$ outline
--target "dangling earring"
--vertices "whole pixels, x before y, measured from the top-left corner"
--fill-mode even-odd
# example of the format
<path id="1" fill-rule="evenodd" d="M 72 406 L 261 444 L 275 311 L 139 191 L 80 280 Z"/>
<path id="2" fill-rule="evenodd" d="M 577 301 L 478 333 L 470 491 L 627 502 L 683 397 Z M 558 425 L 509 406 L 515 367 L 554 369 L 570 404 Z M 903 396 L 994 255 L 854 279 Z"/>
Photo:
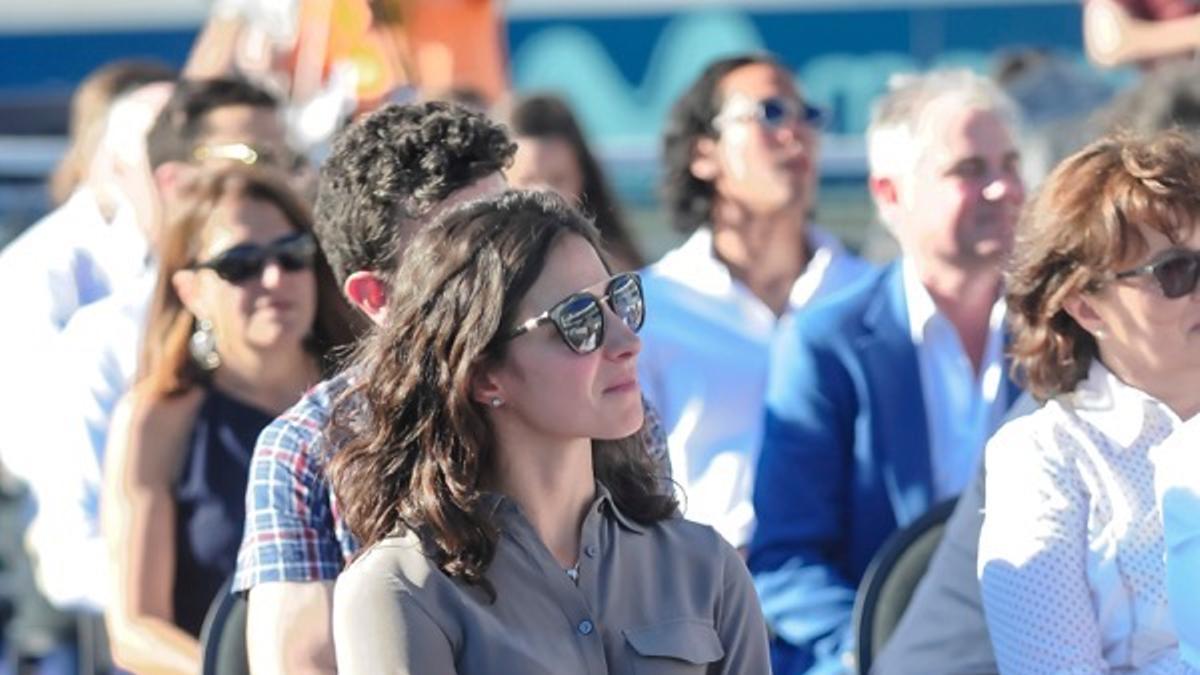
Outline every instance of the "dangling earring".
<path id="1" fill-rule="evenodd" d="M 492 397 L 489 403 L 492 408 L 499 408 L 503 403 L 502 399 L 498 397 Z"/>
<path id="2" fill-rule="evenodd" d="M 216 341 L 211 321 L 204 319 L 197 319 L 195 328 L 189 342 L 189 350 L 192 357 L 201 368 L 206 371 L 212 371 L 220 365 L 221 359 L 216 347 Z"/>

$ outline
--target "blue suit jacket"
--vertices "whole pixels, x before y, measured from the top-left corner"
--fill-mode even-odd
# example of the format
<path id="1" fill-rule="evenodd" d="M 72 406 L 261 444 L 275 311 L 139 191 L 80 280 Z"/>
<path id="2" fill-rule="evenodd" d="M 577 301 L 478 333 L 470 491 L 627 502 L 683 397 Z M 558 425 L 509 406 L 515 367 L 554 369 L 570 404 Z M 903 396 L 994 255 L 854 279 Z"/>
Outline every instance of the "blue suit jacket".
<path id="1" fill-rule="evenodd" d="M 775 673 L 838 672 L 844 669 L 839 656 L 850 645 L 849 620 L 857 585 L 872 558 L 889 534 L 915 520 L 934 504 L 926 412 L 918 365 L 907 314 L 901 265 L 897 261 L 840 295 L 801 314 L 781 332 L 774 346 L 767 389 L 764 437 L 753 498 L 758 521 L 748 560 L 773 639 Z M 1016 400 L 1017 390 L 1009 383 L 1007 401 Z"/>

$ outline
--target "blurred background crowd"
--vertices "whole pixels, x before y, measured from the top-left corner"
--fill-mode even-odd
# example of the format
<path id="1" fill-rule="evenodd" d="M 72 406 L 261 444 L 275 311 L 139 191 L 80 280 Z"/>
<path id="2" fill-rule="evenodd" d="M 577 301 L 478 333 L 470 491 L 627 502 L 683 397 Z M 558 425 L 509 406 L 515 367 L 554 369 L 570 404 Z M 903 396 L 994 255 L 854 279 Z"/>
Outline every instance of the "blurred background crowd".
<path id="1" fill-rule="evenodd" d="M 638 227 L 639 242 L 651 260 L 671 246 L 673 236 L 655 205 L 658 141 L 670 104 L 705 64 L 722 55 L 765 49 L 778 56 L 805 84 L 806 96 L 828 111 L 822 158 L 822 221 L 858 245 L 871 236 L 869 202 L 863 182 L 866 166 L 863 142 L 869 106 L 894 73 L 940 66 L 965 66 L 1010 82 L 1038 125 L 1078 117 L 1097 108 L 1137 79 L 1136 67 L 1099 68 L 1086 59 L 1079 2 L 874 2 L 861 6 L 802 0 L 779 0 L 739 6 L 717 3 L 508 2 L 475 4 L 444 18 L 425 10 L 403 19 L 408 2 L 378 3 L 396 9 L 382 19 L 389 28 L 370 40 L 358 39 L 366 30 L 371 3 L 331 3 L 327 41 L 312 39 L 303 59 L 288 42 L 302 30 L 322 31 L 288 2 L 261 3 L 254 20 L 265 34 L 248 40 L 243 58 L 261 60 L 265 42 L 286 44 L 282 76 L 299 78 L 287 94 L 311 107 L 309 127 L 292 124 L 304 145 L 317 146 L 360 89 L 369 100 L 415 77 L 443 88 L 464 84 L 476 87 L 492 101 L 500 92 L 553 92 L 568 102 Z M 6 1 L 0 44 L 5 63 L 0 80 L 2 132 L 0 242 L 9 239 L 49 207 L 48 192 L 24 189 L 43 180 L 67 148 L 68 100 L 75 86 L 98 65 L 119 58 L 145 57 L 176 68 L 185 62 L 212 7 L 202 0 L 144 3 L 128 0 L 100 7 L 88 2 L 59 2 L 43 7 Z M 429 31 L 424 56 L 404 54 L 403 31 Z M 495 40 L 475 28 L 436 28 L 463 20 L 498 26 Z M 478 51 L 449 60 L 439 57 L 441 47 L 457 50 L 465 43 Z M 480 68 L 469 62 L 491 51 L 501 60 Z M 481 45 L 462 38 L 488 36 Z M 321 90 L 324 103 L 310 101 Z M 402 99 L 404 91 L 386 94 Z"/>

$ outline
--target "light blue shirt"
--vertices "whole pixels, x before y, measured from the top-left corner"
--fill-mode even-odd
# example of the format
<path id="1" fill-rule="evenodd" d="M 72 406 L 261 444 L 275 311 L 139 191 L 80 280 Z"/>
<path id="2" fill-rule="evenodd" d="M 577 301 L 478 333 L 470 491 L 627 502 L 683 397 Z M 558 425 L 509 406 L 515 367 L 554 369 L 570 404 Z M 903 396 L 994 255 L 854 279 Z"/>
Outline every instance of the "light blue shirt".
<path id="1" fill-rule="evenodd" d="M 989 316 L 988 339 L 979 371 L 975 371 L 954 325 L 939 311 L 930 295 L 919 279 L 913 260 L 906 258 L 902 261 L 906 302 L 913 343 L 916 349 L 929 433 L 933 485 L 938 501 L 960 494 L 975 473 L 987 439 L 999 427 L 1008 407 L 1004 388 L 1004 328 L 1005 304 L 1002 297 L 998 297 Z"/>
<path id="2" fill-rule="evenodd" d="M 51 388 L 42 391 L 43 408 L 53 415 L 43 432 L 46 443 L 37 456 L 35 470 L 29 472 L 30 486 L 38 506 L 26 540 L 35 555 L 37 577 L 43 593 L 57 608 L 104 610 L 109 584 L 107 562 L 108 556 L 100 529 L 99 508 L 104 451 L 114 408 L 130 387 L 136 373 L 147 307 L 155 282 L 155 274 L 147 273 L 140 280 L 76 312 L 54 344 L 54 368 L 48 372 Z"/>
<path id="3" fill-rule="evenodd" d="M 667 433 L 673 479 L 681 485 L 685 518 L 713 526 L 734 547 L 748 545 L 755 521 L 751 497 L 763 430 L 763 416 L 770 347 L 781 320 L 714 255 L 711 229 L 704 227 L 643 272 L 648 315 L 641 334 L 643 347 L 638 360 L 639 378 L 646 399 L 658 409 Z M 846 251 L 835 237 L 815 227 L 808 230 L 812 254 L 806 269 L 793 284 L 784 317 L 864 276 L 872 267 Z"/>
<path id="4" fill-rule="evenodd" d="M 47 379 L 47 369 L 56 337 L 79 308 L 89 305 L 145 274 L 149 247 L 129 208 L 119 212 L 110 223 L 104 219 L 91 192 L 80 188 L 65 203 L 33 225 L 0 253 L 0 313 L 9 329 L 0 332 L 0 372 L 4 373 L 4 386 L 0 388 L 0 408 L 5 414 L 6 423 L 0 431 L 0 458 L 10 472 L 29 482 L 32 463 L 37 462 L 47 421 L 45 411 L 31 404 L 39 397 L 30 395 L 32 387 Z"/>

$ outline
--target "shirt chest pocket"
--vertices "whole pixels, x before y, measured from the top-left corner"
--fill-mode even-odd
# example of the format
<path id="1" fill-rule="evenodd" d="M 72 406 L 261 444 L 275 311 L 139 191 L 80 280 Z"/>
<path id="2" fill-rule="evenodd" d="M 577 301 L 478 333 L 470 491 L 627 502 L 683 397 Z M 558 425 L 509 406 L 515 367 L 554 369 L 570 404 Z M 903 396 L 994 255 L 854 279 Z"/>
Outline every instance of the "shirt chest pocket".
<path id="1" fill-rule="evenodd" d="M 714 628 L 708 623 L 698 620 L 681 619 L 673 621 L 627 629 L 621 631 L 630 650 L 631 672 L 637 675 L 682 675 L 706 672 L 709 665 L 720 661 L 724 656 L 724 649 Z"/>

